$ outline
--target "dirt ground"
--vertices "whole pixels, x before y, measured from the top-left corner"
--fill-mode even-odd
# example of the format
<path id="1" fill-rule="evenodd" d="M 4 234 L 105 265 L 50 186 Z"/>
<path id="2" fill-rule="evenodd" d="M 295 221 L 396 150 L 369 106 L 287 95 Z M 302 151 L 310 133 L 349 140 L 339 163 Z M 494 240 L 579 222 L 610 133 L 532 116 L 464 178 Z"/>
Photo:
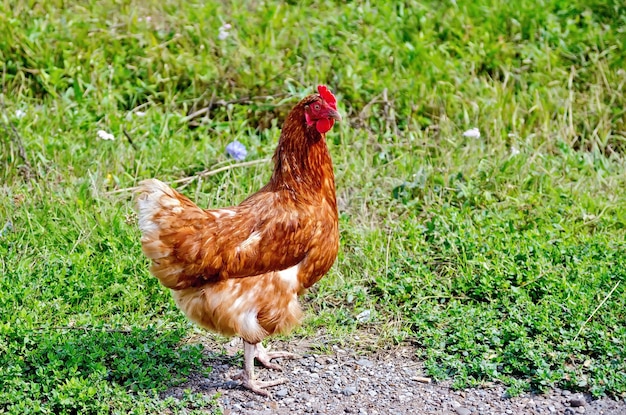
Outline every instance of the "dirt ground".
<path id="1" fill-rule="evenodd" d="M 365 415 L 402 414 L 488 415 L 567 414 L 587 414 L 626 415 L 626 401 L 607 398 L 593 399 L 588 395 L 556 389 L 545 395 L 528 394 L 513 398 L 505 397 L 505 387 L 497 384 L 478 389 L 452 390 L 447 382 L 437 383 L 430 381 L 424 373 L 422 363 L 416 360 L 414 350 L 409 346 L 401 346 L 373 353 L 361 350 L 356 342 L 349 348 L 331 346 L 322 351 L 310 341 L 294 340 L 287 343 L 269 341 L 277 349 L 298 353 L 302 358 L 276 361 L 283 366 L 283 373 L 257 366 L 257 377 L 262 380 L 286 377 L 288 382 L 270 389 L 272 397 L 268 398 L 254 394 L 240 387 L 238 381 L 233 380 L 241 369 L 242 357 L 236 353 L 243 346 L 237 341 L 221 345 L 214 343 L 206 348 L 212 351 L 208 358 L 213 370 L 208 377 L 192 376 L 188 382 L 165 393 L 175 397 L 182 395 L 184 389 L 210 394 L 220 393 L 218 400 L 225 415 L 246 414 L 354 414 Z"/>

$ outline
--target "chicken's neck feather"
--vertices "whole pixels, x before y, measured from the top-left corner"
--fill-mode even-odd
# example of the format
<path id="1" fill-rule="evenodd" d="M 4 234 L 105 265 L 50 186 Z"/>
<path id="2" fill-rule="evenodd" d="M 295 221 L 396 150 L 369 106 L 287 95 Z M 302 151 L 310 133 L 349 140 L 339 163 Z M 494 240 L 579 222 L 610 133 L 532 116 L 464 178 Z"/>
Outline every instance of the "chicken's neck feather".
<path id="1" fill-rule="evenodd" d="M 307 127 L 305 120 L 303 107 L 297 106 L 288 116 L 284 124 L 277 149 L 274 155 L 274 171 L 268 187 L 272 190 L 289 190 L 301 195 L 322 192 L 325 196 L 335 200 L 335 188 L 332 161 L 325 140 L 324 134 L 319 133 L 313 126 Z"/>

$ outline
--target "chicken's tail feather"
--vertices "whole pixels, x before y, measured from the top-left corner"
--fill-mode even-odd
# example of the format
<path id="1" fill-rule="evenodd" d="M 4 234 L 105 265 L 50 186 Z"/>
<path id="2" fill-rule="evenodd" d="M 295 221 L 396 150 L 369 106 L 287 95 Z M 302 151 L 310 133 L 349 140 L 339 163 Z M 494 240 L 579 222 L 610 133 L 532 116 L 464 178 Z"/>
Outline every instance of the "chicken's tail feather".
<path id="1" fill-rule="evenodd" d="M 136 200 L 136 209 L 138 216 L 138 225 L 142 235 L 141 240 L 143 253 L 154 262 L 150 270 L 166 287 L 179 290 L 189 283 L 181 279 L 184 266 L 173 254 L 176 241 L 181 239 L 174 236 L 184 233 L 189 220 L 205 217 L 204 211 L 188 199 L 164 183 L 156 179 L 151 179 L 140 182 Z"/>
<path id="2" fill-rule="evenodd" d="M 183 205 L 180 199 L 181 195 L 164 183 L 156 179 L 150 179 L 139 182 L 138 197 L 136 203 L 139 229 L 144 237 L 157 237 L 163 229 L 168 227 L 171 222 L 171 216 L 179 214 L 183 211 Z"/>

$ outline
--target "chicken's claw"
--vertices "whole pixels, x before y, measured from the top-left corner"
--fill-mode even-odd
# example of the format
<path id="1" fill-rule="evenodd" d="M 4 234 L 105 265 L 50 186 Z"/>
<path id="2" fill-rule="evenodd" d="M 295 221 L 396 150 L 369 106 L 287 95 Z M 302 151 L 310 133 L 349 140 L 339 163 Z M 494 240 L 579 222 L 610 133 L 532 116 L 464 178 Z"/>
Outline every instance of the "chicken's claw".
<path id="1" fill-rule="evenodd" d="M 271 397 L 271 395 L 265 388 L 276 386 L 288 382 L 288 379 L 282 378 L 277 379 L 268 381 L 260 381 L 256 379 L 250 378 L 245 370 L 239 374 L 235 376 L 235 379 L 241 379 L 241 383 L 243 387 L 253 392 L 266 397 Z"/>
<path id="2" fill-rule="evenodd" d="M 282 367 L 279 365 L 271 362 L 272 359 L 281 358 L 288 358 L 297 359 L 302 357 L 296 354 L 284 351 L 280 351 L 270 352 L 270 346 L 265 347 L 260 343 L 255 344 L 255 358 L 265 367 L 271 369 L 278 370 L 282 371 Z"/>

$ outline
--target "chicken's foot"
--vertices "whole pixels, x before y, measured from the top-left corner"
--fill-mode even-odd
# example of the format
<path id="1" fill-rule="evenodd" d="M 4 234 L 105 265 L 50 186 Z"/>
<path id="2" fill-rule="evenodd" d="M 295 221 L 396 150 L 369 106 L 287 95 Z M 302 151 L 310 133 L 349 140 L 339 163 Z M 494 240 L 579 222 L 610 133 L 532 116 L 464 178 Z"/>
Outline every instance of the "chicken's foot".
<path id="1" fill-rule="evenodd" d="M 244 370 L 236 377 L 242 380 L 242 386 L 258 394 L 269 397 L 271 395 L 264 388 L 275 386 L 287 382 L 287 378 L 282 378 L 269 381 L 260 381 L 255 378 L 254 369 L 254 358 L 258 356 L 258 347 L 261 343 L 255 344 L 248 343 L 244 339 Z M 271 364 L 269 360 L 267 350 L 261 346 L 261 350 L 263 350 L 263 359 L 270 365 L 276 366 L 280 369 L 278 365 Z"/>
<path id="2" fill-rule="evenodd" d="M 276 386 L 287 382 L 288 380 L 284 378 L 268 381 L 260 381 L 251 377 L 245 370 L 235 377 L 240 380 L 241 378 L 242 386 L 249 390 L 262 396 L 271 397 L 270 393 L 264 389 L 266 388 Z M 254 376 L 254 374 L 251 375 Z"/>
<path id="3" fill-rule="evenodd" d="M 279 351 L 269 352 L 271 346 L 264 347 L 261 342 L 254 345 L 255 348 L 255 356 L 258 361 L 265 367 L 271 369 L 278 370 L 282 371 L 282 367 L 279 365 L 271 362 L 272 359 L 279 358 L 300 358 L 300 356 L 296 354 L 284 351 Z"/>

